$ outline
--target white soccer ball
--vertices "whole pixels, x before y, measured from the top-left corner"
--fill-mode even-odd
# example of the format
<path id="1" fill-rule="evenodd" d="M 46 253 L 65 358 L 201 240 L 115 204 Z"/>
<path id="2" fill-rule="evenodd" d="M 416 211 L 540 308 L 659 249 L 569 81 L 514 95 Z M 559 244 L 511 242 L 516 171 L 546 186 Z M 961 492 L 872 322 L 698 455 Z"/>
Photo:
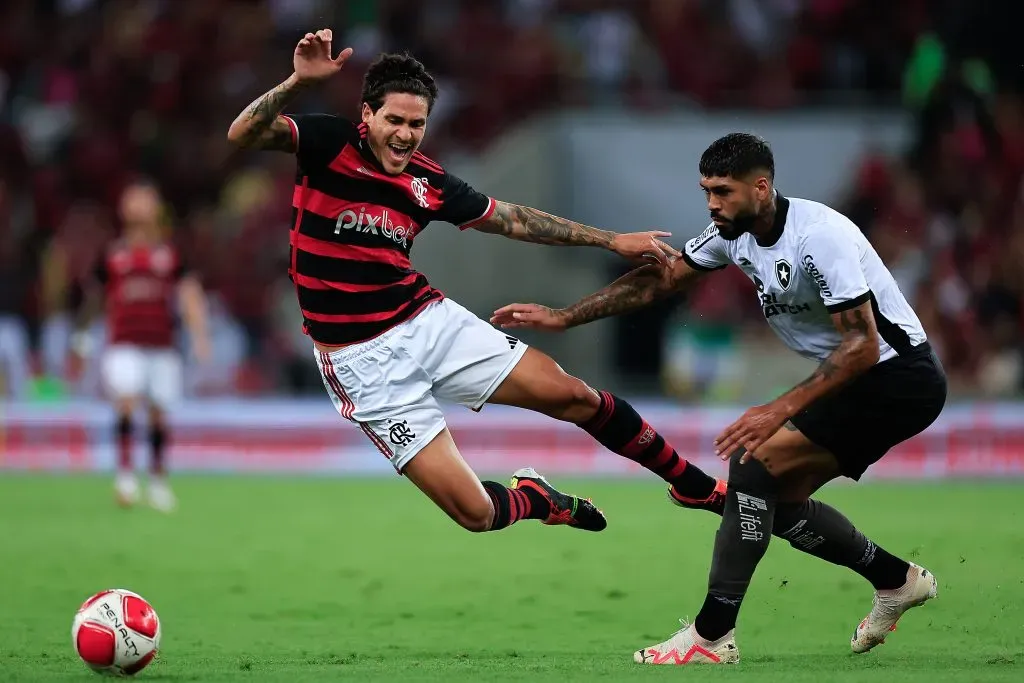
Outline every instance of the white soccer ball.
<path id="1" fill-rule="evenodd" d="M 110 589 L 96 594 L 85 601 L 75 615 L 71 632 L 73 644 L 78 655 L 90 668 L 101 673 L 129 676 L 137 673 L 147 666 L 157 654 L 161 636 L 160 621 L 155 611 L 147 601 L 136 593 L 122 589 Z"/>

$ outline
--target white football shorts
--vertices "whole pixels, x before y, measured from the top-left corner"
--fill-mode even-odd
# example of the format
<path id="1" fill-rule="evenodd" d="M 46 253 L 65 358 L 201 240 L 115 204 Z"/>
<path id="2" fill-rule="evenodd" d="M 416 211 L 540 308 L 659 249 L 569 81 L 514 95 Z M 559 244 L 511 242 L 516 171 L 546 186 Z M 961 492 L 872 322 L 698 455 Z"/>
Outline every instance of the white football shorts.
<path id="1" fill-rule="evenodd" d="M 172 348 L 150 348 L 127 344 L 114 344 L 106 349 L 102 362 L 102 377 L 108 396 L 113 399 L 136 398 L 145 398 L 154 405 L 165 410 L 172 408 L 181 399 L 183 388 L 182 363 L 179 354 Z"/>
<path id="2" fill-rule="evenodd" d="M 445 428 L 446 422 L 438 400 L 456 402 L 476 411 L 481 408 L 526 352 L 527 344 L 495 328 L 449 298 L 430 303 L 418 314 L 375 338 L 327 353 L 313 350 L 326 388 L 339 414 L 357 425 L 400 473 L 412 458 Z"/>

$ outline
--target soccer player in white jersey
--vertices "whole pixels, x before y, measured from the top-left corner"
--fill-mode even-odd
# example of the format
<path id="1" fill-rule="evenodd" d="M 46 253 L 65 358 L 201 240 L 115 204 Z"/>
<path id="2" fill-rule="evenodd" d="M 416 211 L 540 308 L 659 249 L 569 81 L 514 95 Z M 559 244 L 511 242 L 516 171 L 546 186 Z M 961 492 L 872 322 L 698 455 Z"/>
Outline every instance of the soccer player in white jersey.
<path id="1" fill-rule="evenodd" d="M 754 281 L 766 321 L 792 350 L 821 364 L 810 377 L 766 405 L 751 408 L 715 438 L 715 453 L 730 463 L 726 503 L 716 540 L 705 601 L 695 620 L 663 642 L 634 652 L 634 661 L 645 664 L 730 663 L 740 660 L 733 634 L 742 600 L 773 533 L 799 550 L 853 570 L 871 582 L 875 590 L 872 611 L 856 626 L 851 642 L 853 652 L 866 652 L 883 641 L 903 613 L 936 595 L 936 580 L 928 570 L 891 555 L 857 530 L 839 511 L 809 497 L 819 488 L 839 475 L 857 479 L 893 446 L 925 430 L 943 410 L 947 391 L 946 377 L 918 319 L 879 257 L 855 224 L 825 204 L 781 196 L 774 187 L 774 158 L 768 144 L 754 135 L 735 133 L 716 140 L 703 154 L 698 168 L 713 223 L 689 243 L 671 268 L 645 265 L 568 308 L 555 310 L 534 304 L 512 304 L 496 311 L 491 321 L 502 326 L 560 330 L 636 309 L 685 289 L 706 273 L 736 264 Z"/>

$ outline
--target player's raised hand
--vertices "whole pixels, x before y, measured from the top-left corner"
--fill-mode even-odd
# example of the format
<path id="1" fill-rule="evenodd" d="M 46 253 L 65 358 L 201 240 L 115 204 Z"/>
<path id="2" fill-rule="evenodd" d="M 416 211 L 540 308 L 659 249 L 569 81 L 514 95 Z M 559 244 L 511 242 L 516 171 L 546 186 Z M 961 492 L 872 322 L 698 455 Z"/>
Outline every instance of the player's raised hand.
<path id="1" fill-rule="evenodd" d="M 671 233 L 662 231 L 648 231 L 646 232 L 624 233 L 617 234 L 611 245 L 611 249 L 626 258 L 635 261 L 657 262 L 665 267 L 671 267 L 671 259 L 680 257 L 681 253 L 660 239 L 671 235 Z"/>
<path id="2" fill-rule="evenodd" d="M 497 310 L 490 319 L 491 324 L 507 329 L 518 328 L 525 328 L 540 329 L 548 331 L 563 331 L 567 328 L 568 319 L 562 311 L 536 304 L 521 304 L 517 303 L 505 306 Z"/>
<path id="3" fill-rule="evenodd" d="M 332 57 L 332 43 L 333 35 L 331 29 L 321 29 L 315 33 L 306 33 L 296 46 L 293 57 L 293 67 L 296 75 L 301 82 L 310 83 L 321 81 L 330 77 L 338 72 L 353 53 L 352 48 L 345 48 L 336 57 Z"/>

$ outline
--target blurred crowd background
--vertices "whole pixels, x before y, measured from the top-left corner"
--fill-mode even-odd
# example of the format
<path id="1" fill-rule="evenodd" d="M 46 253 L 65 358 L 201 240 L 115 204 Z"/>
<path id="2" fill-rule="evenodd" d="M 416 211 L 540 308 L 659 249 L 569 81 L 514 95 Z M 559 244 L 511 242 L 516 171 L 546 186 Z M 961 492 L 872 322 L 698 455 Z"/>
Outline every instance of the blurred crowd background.
<path id="1" fill-rule="evenodd" d="M 362 68 L 378 51 L 409 50 L 437 74 L 442 92 L 423 151 L 447 164 L 481 155 L 525 122 L 557 112 L 588 110 L 638 117 L 680 109 L 713 118 L 734 113 L 815 116 L 852 108 L 905 113 L 909 143 L 894 152 L 865 148 L 860 158 L 841 161 L 852 170 L 841 194 L 814 198 L 843 210 L 863 229 L 895 274 L 939 349 L 958 395 L 1003 397 L 1024 394 L 1024 117 L 1021 50 L 1004 2 L 943 0 L 99 0 L 2 0 L 0 10 L 0 395 L 33 398 L 97 391 L 87 372 L 68 360 L 71 322 L 82 301 L 82 282 L 118 228 L 113 208 L 124 185 L 137 174 L 155 179 L 165 195 L 172 234 L 209 294 L 215 361 L 190 374 L 190 392 L 209 395 L 299 394 L 322 391 L 306 340 L 300 334 L 285 264 L 295 161 L 286 155 L 233 153 L 224 139 L 229 123 L 250 100 L 288 76 L 293 45 L 306 30 L 333 27 L 336 48 L 353 45 L 357 55 L 336 80 L 303 98 L 299 108 L 356 116 Z M 745 277 L 736 271 L 691 295 L 687 308 L 727 344 L 739 333 L 765 327 Z M 657 364 L 632 363 L 621 353 L 610 356 L 610 372 L 651 393 L 688 394 L 664 371 L 673 354 L 656 354 Z M 657 321 L 637 319 L 619 334 L 672 337 L 668 311 Z M 695 158 L 679 159 L 682 187 L 695 192 Z M 508 282 L 478 285 L 511 290 Z M 703 217 L 685 230 L 702 230 Z"/>

